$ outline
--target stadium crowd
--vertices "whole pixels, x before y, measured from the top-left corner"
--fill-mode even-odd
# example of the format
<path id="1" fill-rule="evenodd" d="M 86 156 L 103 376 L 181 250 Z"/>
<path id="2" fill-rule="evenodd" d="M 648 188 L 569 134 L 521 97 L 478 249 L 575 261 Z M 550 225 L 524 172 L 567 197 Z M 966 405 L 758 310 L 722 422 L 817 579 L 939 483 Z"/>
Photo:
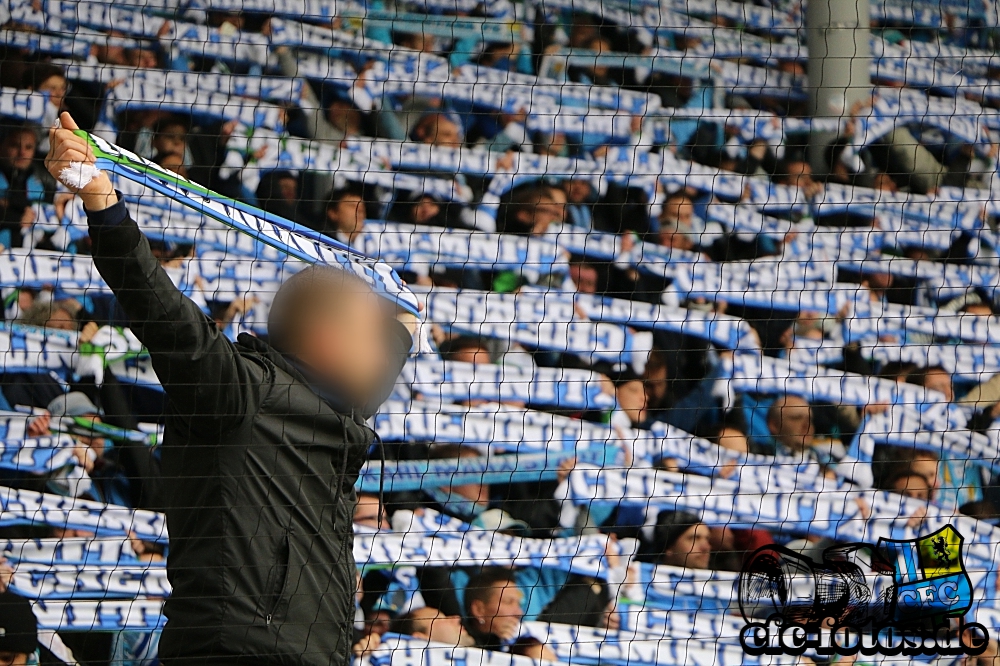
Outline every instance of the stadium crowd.
<path id="1" fill-rule="evenodd" d="M 977 589 L 977 621 L 1000 633 L 995 557 L 1000 449 L 1000 307 L 996 193 L 1000 123 L 994 4 L 872 2 L 873 97 L 832 119 L 808 119 L 801 3 L 450 0 L 118 2 L 0 0 L 0 289 L 4 298 L 0 391 L 0 664 L 155 665 L 168 552 L 158 445 L 167 404 L 119 305 L 89 266 L 90 241 L 81 204 L 43 168 L 49 127 L 66 110 L 87 130 L 183 177 L 386 260 L 425 298 L 430 350 L 415 356 L 374 424 L 382 440 L 359 479 L 354 518 L 359 580 L 354 654 L 376 666 L 393 663 L 404 648 L 428 651 L 427 662 L 533 659 L 629 665 L 758 663 L 740 651 L 733 584 L 747 554 L 775 541 L 820 561 L 825 548 L 855 541 L 919 536 L 952 522 L 978 550 L 965 562 Z M 227 335 L 262 329 L 274 289 L 296 264 L 121 178 L 116 183 L 165 270 Z M 810 131 L 832 138 L 822 155 L 808 154 Z M 829 663 L 808 654 L 770 663 Z M 993 644 L 987 654 L 961 663 L 995 664 Z"/>

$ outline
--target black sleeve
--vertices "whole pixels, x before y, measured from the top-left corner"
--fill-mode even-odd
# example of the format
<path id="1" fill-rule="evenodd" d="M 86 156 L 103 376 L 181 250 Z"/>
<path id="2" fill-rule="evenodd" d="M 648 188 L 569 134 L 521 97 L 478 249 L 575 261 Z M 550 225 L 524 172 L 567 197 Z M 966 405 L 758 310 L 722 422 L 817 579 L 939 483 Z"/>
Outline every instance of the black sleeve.
<path id="1" fill-rule="evenodd" d="M 270 382 L 270 373 L 266 366 L 255 363 L 240 355 L 235 347 L 218 329 L 216 325 L 197 305 L 178 290 L 152 253 L 147 240 L 131 218 L 123 202 L 119 201 L 116 205 L 88 216 L 95 265 L 129 318 L 130 328 L 149 351 L 154 369 L 176 413 L 187 419 L 194 430 L 208 425 L 216 432 L 220 426 L 234 427 L 254 411 L 262 385 Z"/>

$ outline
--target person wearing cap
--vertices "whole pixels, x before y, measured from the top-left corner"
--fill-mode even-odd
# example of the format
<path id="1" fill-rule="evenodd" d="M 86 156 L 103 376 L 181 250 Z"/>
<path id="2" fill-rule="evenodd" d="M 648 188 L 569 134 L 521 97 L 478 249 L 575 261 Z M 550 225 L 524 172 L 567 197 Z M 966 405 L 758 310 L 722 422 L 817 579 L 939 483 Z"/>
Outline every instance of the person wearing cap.
<path id="1" fill-rule="evenodd" d="M 34 660 L 39 647 L 38 638 L 38 623 L 28 600 L 9 591 L 0 592 L 0 666 L 26 666 Z"/>
<path id="2" fill-rule="evenodd" d="M 65 418 L 70 419 L 81 419 L 95 425 L 101 424 L 103 413 L 86 394 L 78 391 L 71 391 L 55 398 L 47 405 L 47 410 L 53 419 Z M 95 460 L 104 454 L 106 441 L 103 437 L 97 437 L 89 435 L 75 434 L 74 438 L 80 445 L 74 449 L 74 454 L 84 469 L 89 472 L 93 470 Z"/>
<path id="3" fill-rule="evenodd" d="M 709 569 L 712 552 L 709 529 L 696 514 L 684 511 L 661 511 L 657 516 L 651 546 L 653 561 L 658 564 L 698 569 Z"/>

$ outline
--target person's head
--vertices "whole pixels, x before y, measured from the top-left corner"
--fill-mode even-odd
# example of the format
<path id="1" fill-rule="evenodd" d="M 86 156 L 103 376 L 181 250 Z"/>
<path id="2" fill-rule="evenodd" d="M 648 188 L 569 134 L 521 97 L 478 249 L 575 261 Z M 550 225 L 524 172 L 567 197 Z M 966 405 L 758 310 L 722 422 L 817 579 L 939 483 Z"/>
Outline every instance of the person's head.
<path id="1" fill-rule="evenodd" d="M 184 122 L 176 118 L 169 117 L 160 120 L 153 127 L 152 145 L 158 157 L 165 155 L 184 155 L 187 145 L 187 127 Z"/>
<path id="2" fill-rule="evenodd" d="M 689 229 L 692 225 L 694 214 L 694 199 L 684 191 L 682 190 L 668 195 L 664 202 L 660 216 L 660 220 L 661 224 L 666 223 L 671 224 L 677 228 L 684 230 Z"/>
<path id="3" fill-rule="evenodd" d="M 780 166 L 779 171 L 776 175 L 776 180 L 781 184 L 804 189 L 807 189 L 814 185 L 813 174 L 812 169 L 809 163 L 803 159 L 797 158 L 793 158 L 783 162 Z"/>
<path id="4" fill-rule="evenodd" d="M 802 451 L 810 447 L 815 432 L 813 422 L 811 405 L 803 398 L 793 395 L 784 395 L 778 397 L 768 411 L 767 418 L 768 429 L 777 443 L 792 451 Z"/>
<path id="5" fill-rule="evenodd" d="M 387 514 L 382 508 L 378 495 L 371 493 L 358 493 L 354 508 L 353 517 L 354 524 L 377 529 L 382 529 L 386 530 L 390 529 Z"/>
<path id="6" fill-rule="evenodd" d="M 505 219 L 501 221 L 502 225 L 501 231 L 536 236 L 544 235 L 552 225 L 561 223 L 564 218 L 565 206 L 556 199 L 548 187 L 544 186 L 531 186 L 517 191 L 512 196 L 506 210 Z"/>
<path id="7" fill-rule="evenodd" d="M 708 569 L 712 552 L 709 528 L 693 513 L 682 511 L 661 511 L 657 516 L 654 532 L 654 543 L 659 555 L 659 564 L 697 569 Z"/>
<path id="8" fill-rule="evenodd" d="M 467 484 L 452 485 L 447 489 L 456 502 L 472 503 L 481 508 L 487 507 L 490 501 L 490 488 L 488 484 L 482 483 L 465 483 Z M 479 458 L 482 454 L 475 448 L 467 445 L 457 444 L 439 444 L 432 447 L 429 452 L 429 458 L 436 460 L 473 458 Z"/>
<path id="9" fill-rule="evenodd" d="M 951 402 L 954 398 L 954 390 L 951 376 L 942 366 L 934 365 L 917 370 L 910 374 L 909 379 L 910 383 L 916 384 L 925 388 L 943 393 L 947 402 Z"/>
<path id="10" fill-rule="evenodd" d="M 443 343 L 440 350 L 442 357 L 446 360 L 483 365 L 491 364 L 490 354 L 484 341 L 480 338 L 473 336 L 462 336 Z"/>
<path id="11" fill-rule="evenodd" d="M 599 286 L 598 282 L 599 278 L 597 270 L 595 267 L 589 264 L 580 262 L 572 262 L 569 268 L 569 276 L 576 287 L 577 293 L 588 294 L 597 294 Z"/>
<path id="12" fill-rule="evenodd" d="M 366 209 L 361 188 L 349 187 L 339 188 L 332 191 L 327 201 L 326 210 L 327 229 L 347 235 L 352 237 L 362 231 L 366 217 Z"/>
<path id="13" fill-rule="evenodd" d="M 647 409 L 648 399 L 644 383 L 641 379 L 629 379 L 629 380 L 617 382 L 615 387 L 616 398 L 619 408 L 629 419 L 632 425 L 638 426 L 647 420 L 648 413 Z"/>
<path id="14" fill-rule="evenodd" d="M 58 109 L 62 109 L 68 90 L 67 80 L 62 69 L 54 65 L 42 63 L 26 72 L 26 79 L 24 87 L 28 88 L 36 92 L 48 94 L 50 103 Z"/>
<path id="15" fill-rule="evenodd" d="M 648 405 L 654 408 L 665 406 L 669 396 L 669 375 L 667 355 L 661 351 L 653 351 L 649 356 L 643 376 Z"/>
<path id="16" fill-rule="evenodd" d="M 389 303 L 375 294 L 363 280 L 355 275 L 330 266 L 314 265 L 304 269 L 284 282 L 274 296 L 267 323 L 269 341 L 276 350 L 295 358 L 357 407 L 367 406 L 376 396 L 389 371 L 399 360 L 390 358 L 393 349 L 391 337 L 395 330 Z"/>
<path id="17" fill-rule="evenodd" d="M 337 128 L 347 137 L 356 136 L 361 133 L 362 115 L 357 106 L 349 100 L 340 98 L 335 98 L 327 108 L 327 118 L 331 125 Z"/>
<path id="18" fill-rule="evenodd" d="M 12 666 L 26 666 L 38 648 L 38 626 L 36 617 L 28 600 L 9 591 L 0 593 L 0 664 Z"/>
<path id="19" fill-rule="evenodd" d="M 933 452 L 917 450 L 913 451 L 906 469 L 908 473 L 918 475 L 922 477 L 928 485 L 930 496 L 933 497 L 936 493 L 940 486 L 939 466 L 941 461 Z"/>
<path id="20" fill-rule="evenodd" d="M 461 147 L 463 143 L 463 131 L 460 121 L 451 114 L 435 112 L 423 116 L 417 123 L 412 132 L 412 138 L 419 143 L 445 147 Z"/>
<path id="21" fill-rule="evenodd" d="M 891 478 L 888 489 L 908 497 L 925 501 L 929 501 L 932 499 L 933 491 L 930 484 L 922 474 L 911 471 L 905 471 Z"/>
<path id="22" fill-rule="evenodd" d="M 97 425 L 101 424 L 103 413 L 90 399 L 87 395 L 79 391 L 71 391 L 55 398 L 48 404 L 47 410 L 53 418 L 65 417 L 79 419 L 86 423 Z M 98 457 L 103 454 L 106 444 L 105 438 L 99 436 L 85 435 L 80 435 L 76 437 L 82 445 L 90 447 Z"/>
<path id="23" fill-rule="evenodd" d="M 746 434 L 742 430 L 730 425 L 726 425 L 721 427 L 716 438 L 716 443 L 721 447 L 741 454 L 745 454 L 749 453 L 749 440 Z"/>
<path id="24" fill-rule="evenodd" d="M 414 224 L 424 225 L 433 222 L 442 213 L 442 206 L 434 197 L 425 194 L 418 197 L 412 206 L 410 213 L 410 221 Z"/>
<path id="25" fill-rule="evenodd" d="M 465 591 L 465 600 L 467 627 L 474 635 L 492 635 L 509 640 L 514 640 L 524 614 L 522 606 L 523 594 L 516 584 L 512 570 L 496 567 L 485 568 L 478 574 L 471 577 Z"/>
<path id="26" fill-rule="evenodd" d="M 569 202 L 574 204 L 578 204 L 586 202 L 593 196 L 594 189 L 590 181 L 583 178 L 570 178 L 563 181 L 562 188 L 566 194 Z"/>
<path id="27" fill-rule="evenodd" d="M 0 162 L 11 168 L 22 170 L 30 168 L 33 162 L 38 144 L 38 138 L 35 132 L 27 127 L 19 127 L 7 133 L 0 144 Z"/>
<path id="28" fill-rule="evenodd" d="M 412 611 L 396 619 L 391 628 L 394 632 L 448 645 L 461 646 L 472 646 L 476 643 L 464 628 L 461 616 L 448 616 L 436 608 L 424 607 Z"/>
<path id="29" fill-rule="evenodd" d="M 680 249 L 690 249 L 695 239 L 690 235 L 693 229 L 694 213 L 694 201 L 685 191 L 679 191 L 668 196 L 664 203 L 659 219 L 659 227 L 658 241 L 662 246 Z"/>
<path id="30" fill-rule="evenodd" d="M 21 316 L 20 323 L 29 326 L 34 326 L 69 331 L 75 331 L 79 329 L 79 323 L 74 312 L 79 309 L 79 304 L 69 300 L 36 300 Z"/>
<path id="31" fill-rule="evenodd" d="M 159 67 L 159 59 L 155 50 L 149 47 L 128 48 L 124 52 L 126 63 L 130 66 L 142 69 L 155 69 Z"/>
<path id="32" fill-rule="evenodd" d="M 185 179 L 188 175 L 187 169 L 184 163 L 184 158 L 182 154 L 170 153 L 158 157 L 155 162 L 162 167 L 177 174 Z"/>

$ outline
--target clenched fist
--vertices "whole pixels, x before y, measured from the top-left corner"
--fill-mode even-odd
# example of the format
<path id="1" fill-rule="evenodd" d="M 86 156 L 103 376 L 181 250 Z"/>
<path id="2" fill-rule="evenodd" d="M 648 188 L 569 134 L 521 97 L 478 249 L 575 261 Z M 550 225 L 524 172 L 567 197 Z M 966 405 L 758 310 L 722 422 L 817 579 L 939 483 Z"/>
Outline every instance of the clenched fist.
<path id="1" fill-rule="evenodd" d="M 80 196 L 85 208 L 90 211 L 103 210 L 117 203 L 118 198 L 107 175 L 102 171 L 82 188 L 76 188 L 64 182 L 61 177 L 63 171 L 74 163 L 94 165 L 96 161 L 93 153 L 87 141 L 73 133 L 79 128 L 68 112 L 63 112 L 60 116 L 61 127 L 50 128 L 50 149 L 45 161 L 45 165 L 50 174 Z"/>

